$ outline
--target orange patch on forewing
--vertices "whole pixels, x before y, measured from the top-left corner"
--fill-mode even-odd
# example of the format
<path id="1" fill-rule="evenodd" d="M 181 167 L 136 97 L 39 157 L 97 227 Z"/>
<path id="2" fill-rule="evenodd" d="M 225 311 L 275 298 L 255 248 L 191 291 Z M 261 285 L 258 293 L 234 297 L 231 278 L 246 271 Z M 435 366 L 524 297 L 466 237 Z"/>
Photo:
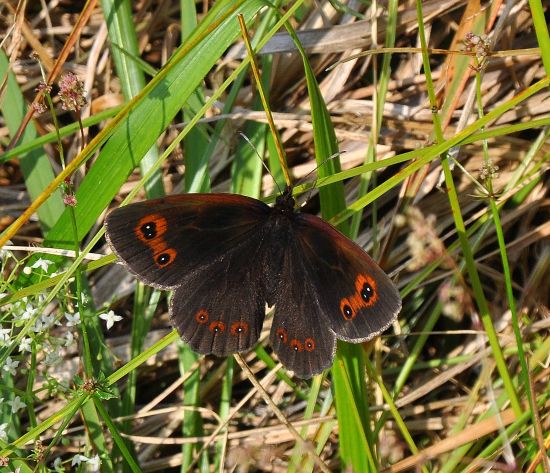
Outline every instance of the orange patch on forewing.
<path id="1" fill-rule="evenodd" d="M 355 318 L 356 312 L 353 307 L 353 298 L 348 298 L 346 297 L 341 299 L 340 304 L 340 310 L 343 317 L 347 320 L 351 320 Z"/>
<path id="2" fill-rule="evenodd" d="M 166 218 L 157 213 L 141 218 L 134 228 L 134 232 L 138 239 L 143 243 L 151 250 L 155 264 L 158 268 L 162 269 L 168 266 L 174 261 L 177 254 L 176 250 L 169 247 L 166 241 L 161 237 L 168 231 L 168 226 Z"/>
<path id="3" fill-rule="evenodd" d="M 155 239 L 148 242 L 147 246 L 150 248 L 154 255 L 159 255 L 163 253 L 164 251 L 168 249 L 168 246 L 166 242 L 161 238 L 155 238 Z"/>
<path id="4" fill-rule="evenodd" d="M 369 307 L 373 305 L 377 302 L 378 298 L 378 294 L 376 281 L 372 277 L 363 274 L 359 274 L 356 279 L 355 285 L 356 291 L 356 295 L 359 295 L 365 307 Z M 365 291 L 365 294 L 362 292 Z"/>
<path id="5" fill-rule="evenodd" d="M 159 214 L 152 214 L 147 216 L 140 219 L 137 224 L 135 228 L 135 232 L 139 239 L 145 243 L 151 242 L 151 241 L 160 237 L 167 231 L 167 223 L 166 219 Z M 154 236 L 148 237 L 147 226 L 149 225 L 154 227 Z"/>
<path id="6" fill-rule="evenodd" d="M 286 330 L 283 328 L 278 328 L 276 332 L 276 335 L 279 340 L 284 344 L 286 344 L 288 339 L 288 335 Z"/>
<path id="7" fill-rule="evenodd" d="M 209 330 L 214 333 L 223 332 L 225 331 L 226 327 L 225 323 L 221 321 L 213 321 L 209 326 Z"/>
<path id="8" fill-rule="evenodd" d="M 175 259 L 177 253 L 174 249 L 170 248 L 166 248 L 160 252 L 154 254 L 155 263 L 159 268 L 163 268 L 170 265 Z"/>
<path id="9" fill-rule="evenodd" d="M 201 309 L 195 314 L 195 318 L 196 322 L 200 324 L 204 324 L 208 323 L 209 316 L 207 311 L 203 309 Z"/>
<path id="10" fill-rule="evenodd" d="M 290 342 L 290 348 L 297 352 L 301 352 L 303 349 L 303 345 L 300 341 L 296 339 L 292 339 Z"/>
<path id="11" fill-rule="evenodd" d="M 231 333 L 234 335 L 238 335 L 249 332 L 249 326 L 246 322 L 238 321 L 240 322 L 236 322 L 231 325 Z"/>
<path id="12" fill-rule="evenodd" d="M 309 352 L 312 352 L 314 349 L 315 351 L 315 343 L 314 339 L 310 338 L 306 338 L 304 341 L 304 349 Z"/>
<path id="13" fill-rule="evenodd" d="M 356 316 L 359 310 L 363 308 L 367 308 L 372 306 L 378 301 L 378 295 L 376 281 L 370 276 L 364 274 L 360 274 L 356 277 L 355 286 L 356 294 L 340 299 L 340 310 L 342 315 L 345 320 L 353 320 Z"/>

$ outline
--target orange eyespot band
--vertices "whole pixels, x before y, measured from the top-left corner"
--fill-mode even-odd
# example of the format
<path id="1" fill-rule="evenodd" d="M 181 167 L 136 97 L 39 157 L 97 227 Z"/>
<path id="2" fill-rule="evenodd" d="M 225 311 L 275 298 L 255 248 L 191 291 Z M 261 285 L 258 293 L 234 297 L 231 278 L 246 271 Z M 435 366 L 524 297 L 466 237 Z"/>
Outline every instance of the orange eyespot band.
<path id="1" fill-rule="evenodd" d="M 209 330 L 214 333 L 223 332 L 225 331 L 226 327 L 225 323 L 224 323 L 220 321 L 213 321 L 209 326 Z"/>
<path id="2" fill-rule="evenodd" d="M 279 328 L 278 330 L 277 328 L 276 334 L 277 338 L 284 344 L 286 344 L 288 339 L 288 335 L 285 329 L 283 328 Z"/>
<path id="3" fill-rule="evenodd" d="M 209 316 L 207 311 L 203 309 L 200 309 L 195 315 L 195 321 L 200 324 L 204 324 L 208 323 Z"/>
<path id="4" fill-rule="evenodd" d="M 241 322 L 236 322 L 231 325 L 231 330 L 230 330 L 233 335 L 238 335 L 242 333 L 247 333 L 249 330 L 249 325 L 245 322 L 239 321 Z"/>
<path id="5" fill-rule="evenodd" d="M 137 238 L 151 250 L 155 264 L 160 269 L 167 267 L 176 259 L 177 252 L 174 248 L 170 248 L 162 236 L 168 231 L 168 224 L 166 218 L 157 213 L 141 218 L 134 228 L 134 232 Z"/>
<path id="6" fill-rule="evenodd" d="M 363 308 L 367 308 L 372 306 L 377 302 L 378 298 L 377 285 L 375 280 L 369 276 L 364 274 L 360 274 L 356 277 L 355 286 L 356 294 L 340 299 L 340 310 L 342 317 L 346 320 L 353 320 L 356 316 L 359 310 Z"/>

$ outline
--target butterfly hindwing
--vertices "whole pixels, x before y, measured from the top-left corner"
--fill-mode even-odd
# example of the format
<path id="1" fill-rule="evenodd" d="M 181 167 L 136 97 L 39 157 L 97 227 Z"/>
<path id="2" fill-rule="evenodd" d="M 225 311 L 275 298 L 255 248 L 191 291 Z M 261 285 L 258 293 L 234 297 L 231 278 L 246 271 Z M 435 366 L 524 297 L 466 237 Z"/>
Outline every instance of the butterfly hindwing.
<path id="1" fill-rule="evenodd" d="M 262 233 L 259 232 L 228 251 L 220 258 L 204 266 L 185 279 L 185 283 L 177 287 L 171 300 L 170 314 L 172 324 L 178 331 L 183 340 L 189 344 L 194 351 L 205 354 L 211 353 L 221 357 L 232 353 L 245 351 L 253 347 L 260 335 L 265 313 L 265 292 L 263 282 Z M 249 263 L 242 265 L 243 260 Z"/>
<path id="2" fill-rule="evenodd" d="M 139 279 L 150 285 L 163 289 L 171 289 L 185 283 L 185 278 L 191 277 L 195 271 L 200 271 L 204 264 L 219 259 L 236 245 L 257 233 L 268 217 L 270 208 L 260 201 L 242 196 L 227 194 L 185 194 L 137 203 L 115 209 L 106 218 L 106 237 L 116 254 Z"/>
<path id="3" fill-rule="evenodd" d="M 294 236 L 299 246 L 301 256 L 307 269 L 306 274 L 318 291 L 317 295 L 324 319 L 337 338 L 353 342 L 368 341 L 388 328 L 396 318 L 401 306 L 401 300 L 394 284 L 378 265 L 357 245 L 333 227 L 316 216 L 305 214 L 298 214 L 294 224 Z"/>
<path id="4" fill-rule="evenodd" d="M 325 322 L 320 304 L 318 291 L 308 274 L 309 270 L 305 267 L 296 241 L 291 237 L 287 242 L 280 271 L 280 281 L 274 297 L 275 310 L 270 337 L 272 346 L 281 362 L 298 376 L 302 378 L 308 378 L 321 372 L 332 364 L 336 347 L 335 335 Z"/>

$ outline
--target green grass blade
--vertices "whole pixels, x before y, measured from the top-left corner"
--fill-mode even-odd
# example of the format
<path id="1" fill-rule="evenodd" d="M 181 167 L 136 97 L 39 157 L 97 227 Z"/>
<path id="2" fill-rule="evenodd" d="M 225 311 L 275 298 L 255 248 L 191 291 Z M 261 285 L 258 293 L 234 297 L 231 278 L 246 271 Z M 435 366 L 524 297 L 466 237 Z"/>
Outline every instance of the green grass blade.
<path id="1" fill-rule="evenodd" d="M 102 0 L 101 4 L 108 30 L 109 39 L 112 45 L 119 46 L 111 48 L 111 52 L 119 80 L 121 84 L 121 89 L 125 100 L 129 100 L 138 94 L 146 84 L 144 74 L 139 64 L 132 60 L 132 56 L 139 57 L 139 51 L 136 31 L 133 23 L 132 4 L 129 0 L 114 1 L 110 0 Z M 164 188 L 161 180 L 162 176 L 160 170 L 156 170 L 145 186 L 146 193 L 149 198 L 161 197 L 164 193 Z M 158 153 L 155 143 L 144 156 L 140 162 L 142 173 L 146 173 L 152 166 L 158 158 Z"/>
<path id="2" fill-rule="evenodd" d="M 142 471 L 138 465 L 136 460 L 132 454 L 128 449 L 123 438 L 118 429 L 112 420 L 109 413 L 103 405 L 101 401 L 94 396 L 92 405 L 96 411 L 101 417 L 109 430 L 118 449 L 120 450 L 125 461 L 124 465 L 129 467 L 130 471 L 137 473 Z M 110 458 L 106 455 L 101 455 L 102 465 L 102 471 L 106 466 L 110 465 Z M 106 446 L 99 449 L 102 452 L 107 452 Z M 115 470 L 106 470 L 110 472 Z"/>
<path id="3" fill-rule="evenodd" d="M 539 0 L 529 0 L 529 4 L 533 20 L 535 31 L 537 38 L 538 46 L 540 47 L 542 59 L 547 76 L 550 76 L 550 37 L 548 29 L 548 22 L 546 18 L 542 2 Z"/>
<path id="4" fill-rule="evenodd" d="M 110 473 L 115 471 L 113 467 L 112 456 L 104 454 L 108 449 L 106 440 L 102 428 L 96 405 L 93 398 L 83 404 L 80 411 L 82 416 L 83 422 L 85 424 L 87 433 L 89 437 L 91 445 L 93 445 L 97 452 L 102 452 L 101 458 L 101 472 Z M 110 417 L 103 408 L 102 410 L 102 416 L 104 421 Z"/>
<path id="5" fill-rule="evenodd" d="M 445 183 L 456 230 L 458 235 L 477 306 L 479 310 L 481 319 L 491 346 L 498 370 L 503 381 L 516 416 L 521 413 L 521 408 L 514 385 L 511 378 L 499 343 L 497 334 L 492 322 L 490 312 L 475 262 L 471 245 L 468 239 L 455 185 L 451 171 L 448 155 L 442 154 L 442 166 L 445 178 Z M 436 108 L 436 99 L 431 78 L 429 59 L 427 53 L 427 43 L 422 29 L 420 35 L 423 51 L 423 63 L 427 81 L 431 106 Z M 434 114 L 434 124 L 436 136 L 439 143 L 444 141 L 442 129 L 437 114 Z M 419 18 L 422 18 L 421 2 L 417 0 L 417 7 L 419 14 Z M 485 117 L 481 116 L 480 121 Z"/>
<path id="6" fill-rule="evenodd" d="M 74 122 L 59 129 L 59 132 L 55 131 L 38 136 L 31 140 L 21 143 L 0 155 L 0 165 L 9 160 L 28 153 L 37 149 L 44 145 L 56 142 L 58 137 L 63 138 L 79 132 L 80 126 L 78 122 Z M 99 124 L 104 121 L 113 117 L 122 110 L 123 106 L 118 106 L 106 109 L 82 120 L 82 124 L 85 129 Z"/>
<path id="7" fill-rule="evenodd" d="M 376 161 L 376 148 L 379 138 L 379 133 L 382 123 L 384 106 L 386 102 L 386 96 L 389 82 L 391 78 L 391 54 L 384 54 L 380 74 L 379 81 L 374 75 L 374 85 L 378 88 L 375 96 L 376 102 L 376 115 L 374 119 L 367 150 L 365 163 Z M 397 20 L 397 10 L 398 4 L 397 0 L 393 0 L 388 3 L 388 18 L 386 30 L 385 48 L 393 48 L 395 44 Z M 360 182 L 358 192 L 359 197 L 367 192 L 372 177 L 373 181 L 372 184 L 376 187 L 376 174 L 366 173 L 360 177 Z M 353 215 L 351 225 L 351 237 L 356 238 L 359 232 L 359 227 L 364 213 L 361 211 Z M 372 231 L 375 250 L 378 246 L 377 235 L 377 209 L 376 202 L 374 202 L 372 212 Z M 376 57 L 373 57 L 374 64 L 378 63 Z M 376 74 L 376 68 L 373 66 L 373 74 Z M 376 251 L 372 254 L 377 255 Z"/>

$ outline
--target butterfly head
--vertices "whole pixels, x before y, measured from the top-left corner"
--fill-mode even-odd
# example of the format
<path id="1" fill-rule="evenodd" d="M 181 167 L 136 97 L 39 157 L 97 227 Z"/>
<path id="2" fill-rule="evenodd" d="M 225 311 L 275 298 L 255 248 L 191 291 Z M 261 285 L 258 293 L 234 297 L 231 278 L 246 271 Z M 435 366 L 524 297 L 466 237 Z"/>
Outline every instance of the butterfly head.
<path id="1" fill-rule="evenodd" d="M 292 187 L 286 186 L 282 194 L 277 197 L 276 202 L 274 208 L 283 214 L 289 215 L 295 213 L 295 200 L 292 194 Z"/>

